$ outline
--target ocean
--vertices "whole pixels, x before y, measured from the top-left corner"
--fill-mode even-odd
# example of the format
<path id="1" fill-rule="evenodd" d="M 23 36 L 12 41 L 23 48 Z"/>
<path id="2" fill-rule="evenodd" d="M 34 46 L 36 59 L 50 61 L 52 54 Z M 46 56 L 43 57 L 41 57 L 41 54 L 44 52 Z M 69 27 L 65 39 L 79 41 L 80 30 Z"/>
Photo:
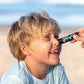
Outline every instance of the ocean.
<path id="1" fill-rule="evenodd" d="M 73 26 L 71 27 L 75 26 L 82 27 L 84 26 L 84 5 L 77 5 L 63 4 L 56 4 L 52 5 L 46 4 L 31 4 L 25 3 L 23 4 L 0 4 L 0 25 L 9 24 L 10 24 L 16 21 L 22 16 L 26 15 L 31 12 L 34 11 L 36 11 L 38 9 L 43 9 L 47 11 L 50 15 L 50 16 L 56 20 L 59 24 L 61 26 Z"/>

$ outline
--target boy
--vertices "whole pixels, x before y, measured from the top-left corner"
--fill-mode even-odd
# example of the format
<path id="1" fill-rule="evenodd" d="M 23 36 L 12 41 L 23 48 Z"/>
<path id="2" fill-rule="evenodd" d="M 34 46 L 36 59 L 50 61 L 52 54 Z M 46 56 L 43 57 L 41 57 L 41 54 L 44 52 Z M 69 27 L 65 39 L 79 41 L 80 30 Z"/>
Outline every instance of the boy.
<path id="1" fill-rule="evenodd" d="M 27 16 L 24 16 L 20 18 L 20 20 L 12 24 L 9 29 L 8 34 L 8 38 L 7 38 L 10 49 L 13 55 L 18 61 L 18 62 L 11 67 L 9 71 L 5 73 L 1 79 L 1 84 L 69 84 L 63 67 L 60 62 L 59 56 L 61 51 L 61 45 L 59 45 L 59 43 L 57 39 L 60 37 L 58 36 L 60 31 L 59 27 L 56 21 L 49 16 L 47 12 L 44 11 L 43 13 L 39 13 L 35 12 L 31 13 Z"/>

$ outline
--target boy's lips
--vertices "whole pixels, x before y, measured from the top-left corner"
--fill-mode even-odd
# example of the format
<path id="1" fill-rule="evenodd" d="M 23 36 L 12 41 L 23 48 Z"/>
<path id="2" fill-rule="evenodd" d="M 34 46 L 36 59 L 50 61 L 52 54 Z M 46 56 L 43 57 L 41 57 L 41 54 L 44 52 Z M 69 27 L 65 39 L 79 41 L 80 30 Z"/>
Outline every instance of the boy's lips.
<path id="1" fill-rule="evenodd" d="M 60 51 L 56 50 L 54 50 L 49 53 L 58 53 Z"/>
<path id="2" fill-rule="evenodd" d="M 60 50 L 59 48 L 55 49 L 54 49 L 49 52 L 50 53 L 52 54 L 57 53 L 58 54 Z"/>

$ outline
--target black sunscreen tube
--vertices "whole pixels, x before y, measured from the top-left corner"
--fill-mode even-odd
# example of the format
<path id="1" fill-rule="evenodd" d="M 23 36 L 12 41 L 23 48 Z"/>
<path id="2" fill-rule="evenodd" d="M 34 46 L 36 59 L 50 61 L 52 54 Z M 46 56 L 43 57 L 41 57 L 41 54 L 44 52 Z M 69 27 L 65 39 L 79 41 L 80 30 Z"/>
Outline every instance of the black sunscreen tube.
<path id="1" fill-rule="evenodd" d="M 73 35 L 79 35 L 79 33 L 77 32 L 74 33 L 69 35 L 59 39 L 58 38 L 59 44 L 62 44 L 70 41 L 73 40 Z"/>

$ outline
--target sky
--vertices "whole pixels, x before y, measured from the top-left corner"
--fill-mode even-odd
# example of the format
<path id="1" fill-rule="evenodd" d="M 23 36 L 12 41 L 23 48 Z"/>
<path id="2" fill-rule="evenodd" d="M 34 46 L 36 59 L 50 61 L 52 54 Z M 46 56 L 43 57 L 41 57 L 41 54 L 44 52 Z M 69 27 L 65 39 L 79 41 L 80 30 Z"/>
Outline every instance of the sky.
<path id="1" fill-rule="evenodd" d="M 77 26 L 82 25 L 84 26 L 84 18 L 83 20 L 84 16 L 84 13 L 80 12 L 84 9 L 82 7 L 82 10 L 79 6 L 76 11 L 75 8 L 72 10 L 70 7 L 70 10 L 66 8 L 65 9 L 61 9 L 63 10 L 60 12 L 64 12 L 62 14 L 58 14 L 58 16 L 56 15 L 56 18 L 52 11 L 51 15 L 52 13 L 53 15 L 53 17 L 55 17 L 59 23 L 65 25 L 63 24 L 67 25 L 71 25 L 69 26 L 73 25 L 77 25 L 75 26 L 79 25 Z M 84 0 L 0 0 L 0 4 L 4 5 L 2 4 L 9 4 L 7 5 L 11 4 L 15 3 L 13 4 L 20 3 L 28 3 L 35 4 L 33 3 L 37 4 L 41 3 L 39 4 L 75 4 L 84 5 Z M 21 16 L 23 15 L 19 15 L 22 13 L 18 14 L 20 13 L 16 14 L 13 15 L 12 11 L 10 15 L 8 14 L 6 14 L 4 13 L 4 16 L 2 12 L 0 15 L 0 23 L 3 24 L 1 23 L 5 23 L 9 22 L 10 23 L 15 21 Z M 5 10 L 6 13 L 7 10 L 9 11 L 11 11 L 11 7 L 9 5 L 9 8 L 6 9 L 5 7 L 6 12 Z M 20 10 L 22 10 L 25 8 L 23 7 L 24 8 Z M 49 8 L 49 10 L 48 13 L 50 10 Z M 15 8 L 14 10 L 16 10 Z M 3 9 L 2 11 L 4 11 Z M 57 10 L 59 11 L 61 10 Z M 75 12 L 73 11 L 75 10 Z M 56 13 L 56 11 L 54 12 Z M 59 12 L 57 12 L 59 13 L 61 13 Z M 32 11 L 32 8 L 31 9 Z"/>
<path id="2" fill-rule="evenodd" d="M 2 4 L 6 4 L 17 3 L 36 3 L 49 4 L 77 4 L 84 5 L 84 0 L 0 0 L 1 5 Z"/>

